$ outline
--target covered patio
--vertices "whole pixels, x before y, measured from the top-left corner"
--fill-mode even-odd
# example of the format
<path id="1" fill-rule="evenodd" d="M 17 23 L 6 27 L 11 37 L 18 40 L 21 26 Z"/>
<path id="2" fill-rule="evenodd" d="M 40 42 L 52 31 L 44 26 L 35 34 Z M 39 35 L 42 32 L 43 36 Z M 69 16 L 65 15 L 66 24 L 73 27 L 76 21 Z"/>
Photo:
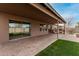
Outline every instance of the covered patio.
<path id="1" fill-rule="evenodd" d="M 1 10 L 0 15 L 1 16 L 0 20 L 1 18 L 0 23 L 0 28 L 1 26 L 0 33 L 1 39 L 0 39 L 1 41 L 0 42 L 3 44 L 0 44 L 0 55 L 10 55 L 15 56 L 20 55 L 24 56 L 25 55 L 35 55 L 42 50 L 48 46 L 52 43 L 56 41 L 59 37 L 60 34 L 59 33 L 60 29 L 59 31 L 59 24 L 64 24 L 63 29 L 64 29 L 64 33 L 62 34 L 65 34 L 65 25 L 66 23 L 62 17 L 48 4 L 39 4 L 41 3 L 34 4 L 30 3 L 32 4 L 25 4 L 27 3 L 21 4 L 15 3 L 17 4 L 0 4 L 0 12 Z M 27 22 L 31 24 L 32 25 L 28 25 L 31 27 L 28 28 L 29 30 L 30 35 L 28 36 L 23 37 L 21 38 L 18 35 L 19 38 L 16 38 L 17 39 L 16 41 L 13 37 L 10 41 L 10 36 L 11 38 L 10 34 L 17 34 L 15 33 L 19 31 L 17 30 L 16 32 L 16 30 L 18 27 L 19 26 L 14 26 L 15 30 L 12 33 L 8 33 L 11 32 L 8 30 L 12 27 L 8 25 L 12 23 L 11 22 L 10 23 L 11 19 L 13 24 L 14 22 L 14 24 L 18 24 L 17 20 L 18 21 L 19 21 L 20 26 L 21 25 Z M 57 26 L 56 27 L 56 31 L 55 32 L 57 33 L 53 33 L 53 25 Z M 39 25 L 42 25 L 43 29 L 42 27 L 42 32 L 41 30 L 41 26 Z M 23 29 L 23 28 L 24 27 L 20 28 Z M 18 39 L 20 38 L 20 39 L 20 40 Z M 21 23 L 22 22 L 24 23 Z M 44 26 L 45 25 L 47 26 Z"/>
<path id="2" fill-rule="evenodd" d="M 21 40 L 11 41 L 6 43 L 0 44 L 0 55 L 5 56 L 21 56 L 19 55 L 24 56 L 28 56 L 26 55 L 31 56 L 32 54 L 32 56 L 37 54 L 39 52 L 44 49 L 51 44 L 57 40 L 57 35 L 51 34 L 47 34 L 45 35 L 38 36 L 36 37 L 26 38 Z"/>
<path id="3" fill-rule="evenodd" d="M 51 26 L 56 24 L 56 33 L 54 34 L 57 34 L 57 38 L 58 38 L 59 28 L 59 24 L 61 24 L 61 23 L 65 25 L 66 24 L 66 23 L 62 17 L 48 4 L 44 3 L 46 4 L 42 3 L 38 3 L 34 4 L 35 3 L 31 3 L 25 4 L 27 3 L 22 4 L 18 4 L 18 3 L 13 4 L 3 3 L 4 4 L 0 4 L 0 12 L 1 10 L 0 14 L 1 18 L 0 23 L 0 28 L 1 26 L 0 32 L 1 34 L 0 35 L 2 39 L 0 39 L 1 41 L 0 40 L 1 43 L 6 42 L 12 39 L 9 38 L 15 39 L 14 35 L 15 37 L 17 33 L 21 32 L 23 33 L 18 34 L 18 38 L 20 35 L 23 36 L 23 34 L 26 34 L 26 32 L 24 33 L 25 30 L 19 31 L 15 29 L 21 28 L 19 29 L 23 29 L 22 24 L 27 23 L 29 23 L 28 33 L 30 37 L 43 35 L 47 34 L 51 34 L 53 30 L 52 28 L 54 28 Z M 65 26 L 64 27 L 64 34 L 65 32 Z M 43 28 L 42 27 L 42 32 L 41 29 L 41 24 Z M 14 25 L 15 26 L 11 26 L 13 23 Z M 26 36 L 28 36 L 27 34 Z M 13 22 L 10 22 L 11 21 Z M 10 26 L 9 25 L 10 23 Z M 45 25 L 47 26 L 44 26 Z M 13 30 L 10 30 L 11 29 Z"/>

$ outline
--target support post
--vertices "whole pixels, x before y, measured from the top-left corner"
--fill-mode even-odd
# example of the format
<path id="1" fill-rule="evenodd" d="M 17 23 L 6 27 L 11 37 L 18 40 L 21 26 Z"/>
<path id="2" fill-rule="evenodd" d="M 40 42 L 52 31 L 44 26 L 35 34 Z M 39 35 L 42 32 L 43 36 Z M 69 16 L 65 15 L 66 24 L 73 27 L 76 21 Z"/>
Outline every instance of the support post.
<path id="1" fill-rule="evenodd" d="M 66 31 L 65 27 L 65 23 L 64 25 L 64 35 Z"/>
<path id="2" fill-rule="evenodd" d="M 57 22 L 57 39 L 59 39 L 58 32 L 59 34 L 59 30 L 58 26 L 59 22 Z"/>

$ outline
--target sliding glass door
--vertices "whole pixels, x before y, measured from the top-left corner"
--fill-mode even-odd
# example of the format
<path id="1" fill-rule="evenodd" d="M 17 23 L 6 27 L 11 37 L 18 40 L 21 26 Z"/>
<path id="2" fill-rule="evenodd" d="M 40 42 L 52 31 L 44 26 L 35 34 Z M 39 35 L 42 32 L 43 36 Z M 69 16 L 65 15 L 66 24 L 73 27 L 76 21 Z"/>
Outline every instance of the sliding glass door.
<path id="1" fill-rule="evenodd" d="M 30 36 L 30 25 L 31 27 L 30 23 L 24 22 L 22 22 L 10 20 L 9 23 L 9 37 L 10 39 L 14 39 L 23 37 Z"/>

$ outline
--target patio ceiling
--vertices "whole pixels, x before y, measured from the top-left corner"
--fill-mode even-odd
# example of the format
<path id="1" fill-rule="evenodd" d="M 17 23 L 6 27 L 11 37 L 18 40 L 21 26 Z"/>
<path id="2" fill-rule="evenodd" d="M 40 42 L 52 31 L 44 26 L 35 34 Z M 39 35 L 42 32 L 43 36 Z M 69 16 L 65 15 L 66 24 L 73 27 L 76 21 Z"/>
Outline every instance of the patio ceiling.
<path id="1" fill-rule="evenodd" d="M 21 3 L 8 3 L 10 4 L 6 3 L 0 3 L 0 12 L 3 12 L 16 15 L 21 16 L 28 18 L 32 18 L 31 19 L 40 21 L 48 23 L 53 24 L 57 23 L 57 20 L 49 15 L 49 14 L 44 13 L 43 11 L 39 10 L 39 8 L 37 8 L 31 4 Z"/>

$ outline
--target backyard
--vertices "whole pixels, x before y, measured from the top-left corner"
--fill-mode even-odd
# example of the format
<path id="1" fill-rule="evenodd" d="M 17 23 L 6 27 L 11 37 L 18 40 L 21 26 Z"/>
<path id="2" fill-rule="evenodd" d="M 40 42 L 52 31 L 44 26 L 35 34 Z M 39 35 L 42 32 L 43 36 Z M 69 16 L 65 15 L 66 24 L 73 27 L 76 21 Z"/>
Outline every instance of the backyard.
<path id="1" fill-rule="evenodd" d="M 56 41 L 50 45 L 45 49 L 38 53 L 36 56 L 79 56 L 79 43 L 78 42 L 74 42 L 65 40 L 63 40 L 60 39 Z"/>

